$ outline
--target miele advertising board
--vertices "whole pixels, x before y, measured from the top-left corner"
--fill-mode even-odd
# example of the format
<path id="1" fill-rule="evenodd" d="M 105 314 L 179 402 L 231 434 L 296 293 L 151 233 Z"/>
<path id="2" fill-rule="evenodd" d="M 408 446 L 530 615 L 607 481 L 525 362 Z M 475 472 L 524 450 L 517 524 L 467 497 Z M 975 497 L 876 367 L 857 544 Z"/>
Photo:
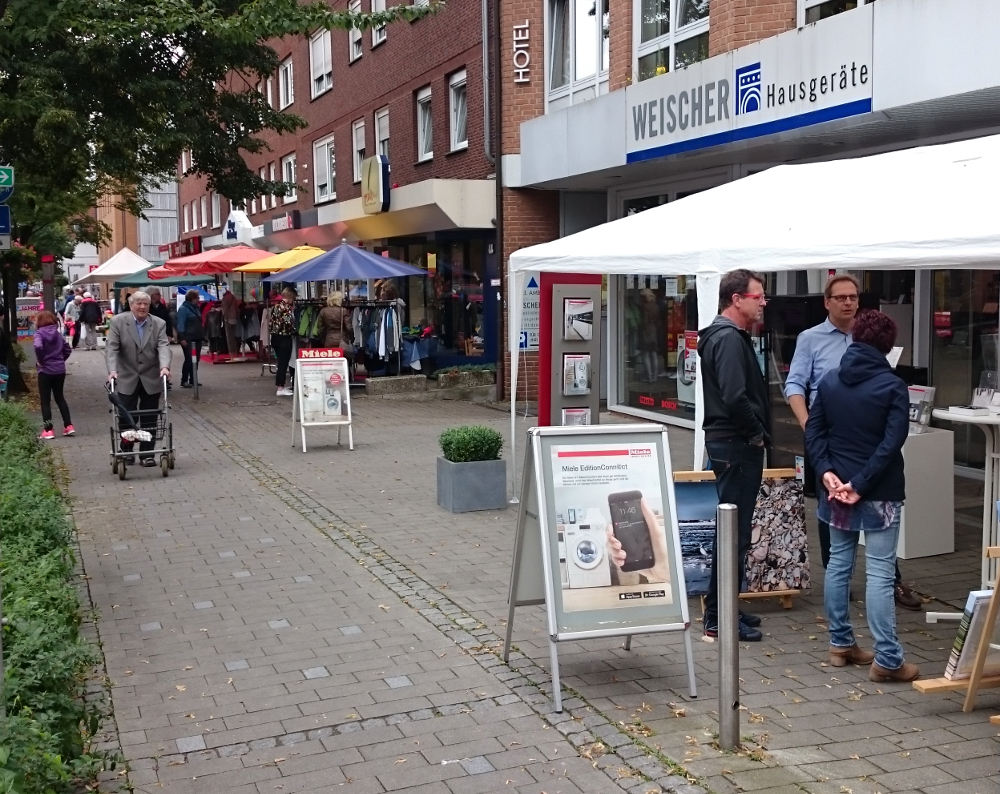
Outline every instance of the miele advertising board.
<path id="1" fill-rule="evenodd" d="M 627 161 L 631 163 L 764 136 L 867 113 L 872 111 L 873 81 L 872 64 L 873 6 L 869 5 L 823 21 L 822 25 L 811 25 L 702 61 L 679 71 L 658 76 L 626 88 Z"/>

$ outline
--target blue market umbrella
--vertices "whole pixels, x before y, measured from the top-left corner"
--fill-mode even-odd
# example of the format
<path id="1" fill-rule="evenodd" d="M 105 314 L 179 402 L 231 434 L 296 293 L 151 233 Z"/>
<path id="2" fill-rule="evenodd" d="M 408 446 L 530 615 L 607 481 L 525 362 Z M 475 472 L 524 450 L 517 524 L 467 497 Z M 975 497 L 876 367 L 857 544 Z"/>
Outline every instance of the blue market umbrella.
<path id="1" fill-rule="evenodd" d="M 428 276 L 427 271 L 409 264 L 371 253 L 364 249 L 342 242 L 339 246 L 299 265 L 271 275 L 264 281 L 295 282 L 311 282 L 331 280 L 353 280 L 389 278 L 411 276 Z"/>

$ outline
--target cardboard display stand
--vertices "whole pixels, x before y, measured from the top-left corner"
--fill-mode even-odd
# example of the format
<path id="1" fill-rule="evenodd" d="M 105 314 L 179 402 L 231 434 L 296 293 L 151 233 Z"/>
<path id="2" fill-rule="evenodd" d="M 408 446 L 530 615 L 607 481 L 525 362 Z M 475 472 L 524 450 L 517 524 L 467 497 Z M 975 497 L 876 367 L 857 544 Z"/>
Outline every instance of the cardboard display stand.
<path id="1" fill-rule="evenodd" d="M 295 367 L 292 423 L 293 435 L 291 445 L 296 446 L 296 422 L 301 432 L 302 451 L 306 452 L 306 427 L 338 426 L 338 444 L 341 444 L 341 433 L 345 425 L 348 431 L 349 449 L 353 450 L 353 437 L 348 364 L 342 350 L 333 348 L 299 349 Z"/>
<path id="2" fill-rule="evenodd" d="M 536 427 L 529 430 L 513 559 L 504 660 L 509 657 L 515 612 L 517 606 L 545 604 L 548 624 L 553 695 L 557 712 L 562 710 L 557 643 L 564 641 L 676 631 L 683 631 L 691 697 L 697 697 L 690 632 L 690 624 L 674 498 L 667 433 L 663 428 L 647 424 L 580 427 Z"/>

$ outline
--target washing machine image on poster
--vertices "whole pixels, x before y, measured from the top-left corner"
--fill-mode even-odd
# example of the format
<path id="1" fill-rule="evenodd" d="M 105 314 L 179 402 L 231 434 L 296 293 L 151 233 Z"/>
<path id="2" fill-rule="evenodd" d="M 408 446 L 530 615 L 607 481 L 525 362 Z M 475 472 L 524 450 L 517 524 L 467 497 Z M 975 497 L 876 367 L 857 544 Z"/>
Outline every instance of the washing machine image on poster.
<path id="1" fill-rule="evenodd" d="M 640 602 L 647 605 L 672 603 L 671 576 L 671 553 L 664 524 L 664 508 L 657 448 L 650 444 L 625 444 L 557 445 L 551 447 L 555 521 L 563 608 L 566 612 L 626 608 Z"/>

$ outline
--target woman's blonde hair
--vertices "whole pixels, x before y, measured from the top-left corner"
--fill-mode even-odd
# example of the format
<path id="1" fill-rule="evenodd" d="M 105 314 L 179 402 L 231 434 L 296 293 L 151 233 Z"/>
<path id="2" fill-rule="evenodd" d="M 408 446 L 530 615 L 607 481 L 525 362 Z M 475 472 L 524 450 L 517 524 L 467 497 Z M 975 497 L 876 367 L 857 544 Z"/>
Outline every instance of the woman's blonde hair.
<path id="1" fill-rule="evenodd" d="M 344 298 L 344 293 L 340 291 L 333 291 L 327 298 L 327 306 L 336 307 L 342 306 Z"/>

